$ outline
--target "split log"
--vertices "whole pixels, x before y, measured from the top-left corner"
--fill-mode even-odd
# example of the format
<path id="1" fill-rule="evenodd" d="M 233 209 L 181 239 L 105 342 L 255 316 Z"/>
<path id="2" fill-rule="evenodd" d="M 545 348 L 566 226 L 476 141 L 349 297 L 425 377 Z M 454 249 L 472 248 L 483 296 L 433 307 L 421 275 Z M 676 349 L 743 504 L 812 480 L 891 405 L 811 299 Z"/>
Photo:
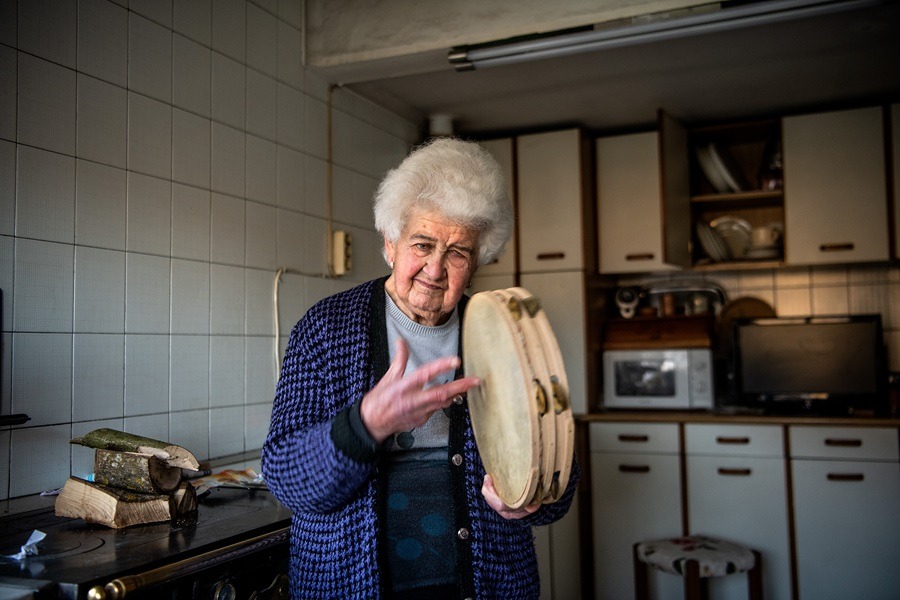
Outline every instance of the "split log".
<path id="1" fill-rule="evenodd" d="M 172 494 L 174 510 L 176 515 L 180 516 L 192 513 L 198 510 L 199 504 L 194 486 L 190 482 L 183 481 Z"/>
<path id="2" fill-rule="evenodd" d="M 88 522 L 101 524 L 116 529 L 139 524 L 169 521 L 173 516 L 172 495 L 143 494 L 96 484 L 76 477 L 70 477 L 63 487 L 55 502 L 55 514 L 61 517 L 80 518 Z"/>
<path id="3" fill-rule="evenodd" d="M 181 481 L 181 468 L 169 466 L 166 462 L 150 454 L 99 449 L 95 451 L 94 479 L 96 483 L 148 494 L 167 494 L 176 489 Z"/>
<path id="4" fill-rule="evenodd" d="M 70 443 L 101 449 L 135 452 L 151 453 L 165 460 L 169 466 L 183 468 L 192 471 L 199 471 L 199 463 L 193 454 L 183 447 L 158 440 L 107 428 L 101 428 L 92 431 L 81 437 L 72 439 Z"/>

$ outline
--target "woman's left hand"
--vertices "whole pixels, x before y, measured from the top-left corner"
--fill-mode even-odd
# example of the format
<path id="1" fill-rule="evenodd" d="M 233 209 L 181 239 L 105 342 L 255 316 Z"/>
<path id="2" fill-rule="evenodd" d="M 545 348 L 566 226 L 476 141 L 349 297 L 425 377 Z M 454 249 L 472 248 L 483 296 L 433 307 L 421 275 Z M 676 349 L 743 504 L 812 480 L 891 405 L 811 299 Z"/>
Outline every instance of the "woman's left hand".
<path id="1" fill-rule="evenodd" d="M 500 498 L 496 491 L 491 475 L 486 473 L 481 491 L 488 504 L 492 508 L 505 519 L 519 519 L 529 515 L 541 508 L 539 503 L 530 504 L 518 509 L 514 509 L 505 504 Z"/>

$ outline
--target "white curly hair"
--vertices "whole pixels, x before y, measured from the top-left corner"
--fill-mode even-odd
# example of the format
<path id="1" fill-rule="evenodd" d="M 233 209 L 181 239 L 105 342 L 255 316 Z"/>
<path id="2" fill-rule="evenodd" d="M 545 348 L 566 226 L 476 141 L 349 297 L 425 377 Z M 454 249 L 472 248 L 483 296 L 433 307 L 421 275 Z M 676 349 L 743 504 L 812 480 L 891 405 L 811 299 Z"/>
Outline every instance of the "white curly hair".
<path id="1" fill-rule="evenodd" d="M 395 168 L 389 171 L 379 185 L 374 198 L 375 227 L 387 241 L 396 242 L 403 232 L 411 215 L 420 211 L 436 211 L 448 219 L 478 232 L 478 265 L 487 264 L 501 254 L 511 235 L 514 219 L 512 206 L 507 194 L 501 167 L 493 156 L 477 143 L 453 138 L 435 138 L 417 147 Z"/>

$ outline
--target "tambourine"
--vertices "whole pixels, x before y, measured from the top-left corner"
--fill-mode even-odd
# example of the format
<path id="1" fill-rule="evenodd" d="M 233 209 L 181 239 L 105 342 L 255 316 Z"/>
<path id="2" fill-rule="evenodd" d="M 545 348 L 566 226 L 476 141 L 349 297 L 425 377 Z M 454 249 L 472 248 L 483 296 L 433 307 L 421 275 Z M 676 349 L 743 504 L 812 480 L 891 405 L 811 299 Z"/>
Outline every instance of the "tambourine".
<path id="1" fill-rule="evenodd" d="M 538 299 L 522 287 L 476 293 L 468 302 L 463 325 L 463 358 L 465 375 L 480 377 L 481 385 L 468 391 L 468 405 L 479 454 L 501 500 L 513 509 L 527 504 L 556 502 L 566 489 L 571 471 L 574 443 L 574 423 L 569 398 L 569 386 L 557 340 Z"/>

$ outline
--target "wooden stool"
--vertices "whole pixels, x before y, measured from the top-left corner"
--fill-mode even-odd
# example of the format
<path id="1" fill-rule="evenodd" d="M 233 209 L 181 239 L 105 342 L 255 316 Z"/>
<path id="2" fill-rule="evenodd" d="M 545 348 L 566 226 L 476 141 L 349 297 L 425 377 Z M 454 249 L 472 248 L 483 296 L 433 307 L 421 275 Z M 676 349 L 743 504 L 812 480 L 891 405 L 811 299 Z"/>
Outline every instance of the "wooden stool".
<path id="1" fill-rule="evenodd" d="M 682 576 L 684 580 L 685 600 L 701 600 L 707 598 L 705 578 L 723 576 L 746 571 L 748 580 L 748 600 L 762 600 L 762 561 L 759 552 L 723 540 L 702 536 L 687 536 L 681 538 L 647 541 L 634 544 L 633 551 L 635 594 L 636 600 L 648 600 L 648 565 L 659 571 Z"/>

